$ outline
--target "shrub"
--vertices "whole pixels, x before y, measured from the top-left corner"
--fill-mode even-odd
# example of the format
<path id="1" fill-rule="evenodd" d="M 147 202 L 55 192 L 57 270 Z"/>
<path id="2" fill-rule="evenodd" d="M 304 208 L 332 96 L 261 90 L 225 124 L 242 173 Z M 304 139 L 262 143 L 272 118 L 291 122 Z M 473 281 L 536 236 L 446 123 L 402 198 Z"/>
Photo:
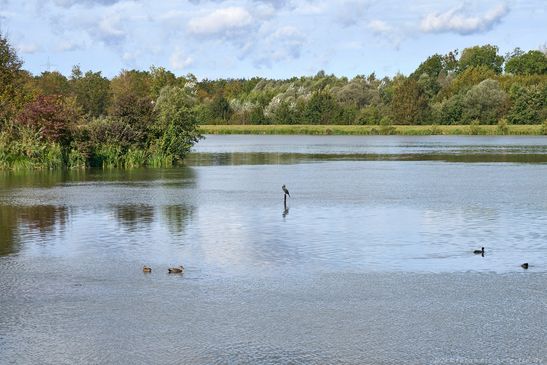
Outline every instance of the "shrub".
<path id="1" fill-rule="evenodd" d="M 477 135 L 481 133 L 480 122 L 478 119 L 472 120 L 469 126 L 469 134 L 473 135 Z"/>
<path id="2" fill-rule="evenodd" d="M 498 121 L 497 128 L 499 132 L 499 133 L 504 134 L 504 135 L 508 133 L 508 122 L 506 118 L 503 118 Z"/>
<path id="3" fill-rule="evenodd" d="M 49 96 L 40 96 L 34 101 L 27 104 L 17 118 L 17 121 L 21 124 L 32 129 L 37 132 L 46 140 L 53 142 L 57 142 L 64 146 L 70 143 L 72 130 L 80 117 L 79 111 L 75 106 L 73 100 L 64 98 L 57 95 L 51 95 Z"/>

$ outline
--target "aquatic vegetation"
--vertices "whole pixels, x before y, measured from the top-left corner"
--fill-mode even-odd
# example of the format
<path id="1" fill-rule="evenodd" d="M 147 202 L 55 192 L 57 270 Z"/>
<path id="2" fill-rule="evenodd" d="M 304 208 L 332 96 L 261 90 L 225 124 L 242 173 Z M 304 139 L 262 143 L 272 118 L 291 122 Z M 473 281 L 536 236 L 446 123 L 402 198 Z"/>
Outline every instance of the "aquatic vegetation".
<path id="1" fill-rule="evenodd" d="M 422 125 L 418 126 L 400 125 L 392 125 L 383 129 L 379 126 L 363 125 L 354 125 L 350 126 L 344 125 L 201 125 L 199 128 L 201 133 L 206 134 L 276 134 L 280 135 L 287 134 L 320 135 L 380 135 L 384 134 L 407 135 L 469 135 L 471 131 L 471 126 L 467 125 Z M 500 133 L 499 125 L 489 125 L 485 126 L 481 125 L 479 128 L 475 127 L 474 133 L 484 135 L 497 135 L 501 134 L 514 135 L 539 135 L 547 132 L 547 128 L 540 125 L 507 125 L 506 133 Z M 381 133 L 384 131 L 389 133 Z"/>

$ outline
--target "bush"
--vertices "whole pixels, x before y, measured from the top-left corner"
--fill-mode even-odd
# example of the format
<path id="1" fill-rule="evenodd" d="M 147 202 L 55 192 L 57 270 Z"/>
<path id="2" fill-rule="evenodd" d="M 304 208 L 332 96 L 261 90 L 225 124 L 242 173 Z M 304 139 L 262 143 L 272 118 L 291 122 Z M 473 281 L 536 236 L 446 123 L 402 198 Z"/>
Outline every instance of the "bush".
<path id="1" fill-rule="evenodd" d="M 499 132 L 500 133 L 504 135 L 508 133 L 509 128 L 508 127 L 509 124 L 506 118 L 503 118 L 498 121 L 497 128 Z"/>
<path id="2" fill-rule="evenodd" d="M 478 135 L 481 133 L 480 122 L 478 119 L 472 120 L 469 126 L 469 134 L 472 135 Z"/>
<path id="3" fill-rule="evenodd" d="M 68 99 L 58 95 L 50 95 L 48 96 L 40 96 L 34 101 L 27 104 L 17 118 L 19 123 L 37 132 L 47 141 L 60 143 L 63 146 L 67 146 L 72 138 L 71 133 L 81 115 L 73 99 Z"/>
<path id="4" fill-rule="evenodd" d="M 392 120 L 388 117 L 383 117 L 380 122 L 380 128 L 379 130 L 380 134 L 385 135 L 390 135 L 395 134 L 396 130 L 396 129 L 392 124 Z"/>

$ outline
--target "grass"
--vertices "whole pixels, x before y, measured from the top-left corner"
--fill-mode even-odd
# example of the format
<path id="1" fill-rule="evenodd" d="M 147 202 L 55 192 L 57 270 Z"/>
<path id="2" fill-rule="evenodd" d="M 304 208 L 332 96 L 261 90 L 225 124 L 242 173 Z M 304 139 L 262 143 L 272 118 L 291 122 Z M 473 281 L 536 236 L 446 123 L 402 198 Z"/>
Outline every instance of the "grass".
<path id="1" fill-rule="evenodd" d="M 362 125 L 200 125 L 200 132 L 204 134 L 269 134 L 288 135 L 292 134 L 309 135 L 420 135 L 539 135 L 546 134 L 545 128 L 541 125 L 504 125 L 501 127 L 497 125 L 422 125 L 414 126 L 402 125 L 384 126 Z"/>

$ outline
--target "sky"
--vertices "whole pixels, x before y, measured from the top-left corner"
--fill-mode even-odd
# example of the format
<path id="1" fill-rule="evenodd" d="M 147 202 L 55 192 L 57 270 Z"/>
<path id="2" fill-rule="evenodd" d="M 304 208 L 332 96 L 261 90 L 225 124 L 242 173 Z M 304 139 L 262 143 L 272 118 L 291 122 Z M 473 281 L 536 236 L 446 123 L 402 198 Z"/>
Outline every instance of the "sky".
<path id="1" fill-rule="evenodd" d="M 10 41 L 24 62 L 24 68 L 35 74 L 56 70 L 68 76 L 75 64 L 83 70 L 99 71 L 111 78 L 124 69 L 148 70 L 152 65 L 169 69 L 177 75 L 194 74 L 200 79 L 252 77 L 283 78 L 316 74 L 320 70 L 340 76 L 368 75 L 374 71 L 378 77 L 392 76 L 398 73 L 408 74 L 430 55 L 477 45 L 493 44 L 498 46 L 502 55 L 518 47 L 524 50 L 539 49 L 547 45 L 547 0 L 485 0 L 481 1 L 389 0 L 375 1 L 367 0 L 147 0 L 0 0 L 0 30 Z"/>

